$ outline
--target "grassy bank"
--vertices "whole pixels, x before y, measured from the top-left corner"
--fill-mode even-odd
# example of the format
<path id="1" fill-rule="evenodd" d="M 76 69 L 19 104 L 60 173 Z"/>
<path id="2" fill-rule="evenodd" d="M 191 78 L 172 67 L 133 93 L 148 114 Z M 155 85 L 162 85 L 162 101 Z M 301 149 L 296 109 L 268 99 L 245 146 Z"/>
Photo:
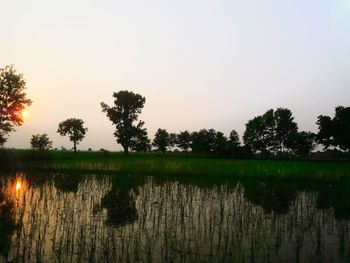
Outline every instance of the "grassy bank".
<path id="1" fill-rule="evenodd" d="M 54 151 L 43 153 L 34 153 L 30 151 L 20 150 L 14 150 L 10 151 L 3 151 L 0 158 L 0 167 L 4 169 L 61 171 L 97 173 L 123 173 L 146 174 L 164 174 L 168 175 L 175 174 L 208 175 L 224 175 L 249 176 L 256 177 L 260 176 L 269 177 L 308 177 L 317 178 L 350 176 L 350 162 L 320 161 L 291 161 L 269 160 L 241 160 L 229 159 L 203 158 L 188 156 L 181 154 L 166 155 L 152 154 L 132 154 L 127 157 L 120 153 L 86 152 L 80 152 L 76 155 L 71 152 L 58 152 Z"/>

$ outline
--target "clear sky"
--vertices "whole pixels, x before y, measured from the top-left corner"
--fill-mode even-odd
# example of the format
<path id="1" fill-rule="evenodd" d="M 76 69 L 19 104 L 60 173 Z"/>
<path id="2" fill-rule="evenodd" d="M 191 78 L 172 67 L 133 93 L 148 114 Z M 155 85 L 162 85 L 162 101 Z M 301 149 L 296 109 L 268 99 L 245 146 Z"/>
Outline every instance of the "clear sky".
<path id="1" fill-rule="evenodd" d="M 0 42 L 0 68 L 11 63 L 27 79 L 27 96 L 34 101 L 24 125 L 11 135 L 5 147 L 29 148 L 29 141 L 32 134 L 47 133 L 54 142 L 54 147 L 72 147 L 67 137 L 60 137 L 56 131 L 59 122 L 70 117 L 82 118 L 90 130 L 79 148 L 120 150 L 113 137 L 114 127 L 101 110 L 100 101 L 111 105 L 113 91 L 130 90 L 146 97 L 146 103 L 140 119 L 144 120 L 151 139 L 157 128 L 164 128 L 172 132 L 213 128 L 228 134 L 230 130 L 236 129 L 242 137 L 247 120 L 272 108 L 283 106 L 292 110 L 301 130 L 317 131 L 315 122 L 319 114 L 333 115 L 334 107 L 338 105 L 350 106 L 350 0 L 176 0 L 172 1 L 162 0 L 125 1 L 111 0 L 21 0 L 1 1 L 0 16 L 1 37 Z"/>

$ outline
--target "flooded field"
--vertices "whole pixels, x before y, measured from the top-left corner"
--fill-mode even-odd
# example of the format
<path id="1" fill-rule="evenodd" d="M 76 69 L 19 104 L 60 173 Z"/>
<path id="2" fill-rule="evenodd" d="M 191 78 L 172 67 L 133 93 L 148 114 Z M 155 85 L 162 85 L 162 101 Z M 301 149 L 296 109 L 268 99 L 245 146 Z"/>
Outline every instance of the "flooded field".
<path id="1" fill-rule="evenodd" d="M 277 179 L 206 178 L 179 176 L 175 177 L 118 175 L 34 174 L 15 173 L 0 176 L 0 262 L 350 262 L 350 179 L 306 181 L 297 181 Z"/>

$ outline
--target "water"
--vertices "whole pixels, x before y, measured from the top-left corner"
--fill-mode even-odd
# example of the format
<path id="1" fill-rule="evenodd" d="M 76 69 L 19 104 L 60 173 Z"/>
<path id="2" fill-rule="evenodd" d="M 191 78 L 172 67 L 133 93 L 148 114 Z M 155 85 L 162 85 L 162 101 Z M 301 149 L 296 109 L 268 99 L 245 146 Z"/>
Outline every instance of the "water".
<path id="1" fill-rule="evenodd" d="M 12 175 L 2 175 L 0 181 L 0 262 L 188 262 L 350 262 L 350 225 L 349 182 L 338 179 L 334 181 L 298 181 L 270 179 L 206 178 L 181 176 L 173 178 L 120 175 L 109 176 L 95 175 L 28 174 L 19 173 Z"/>

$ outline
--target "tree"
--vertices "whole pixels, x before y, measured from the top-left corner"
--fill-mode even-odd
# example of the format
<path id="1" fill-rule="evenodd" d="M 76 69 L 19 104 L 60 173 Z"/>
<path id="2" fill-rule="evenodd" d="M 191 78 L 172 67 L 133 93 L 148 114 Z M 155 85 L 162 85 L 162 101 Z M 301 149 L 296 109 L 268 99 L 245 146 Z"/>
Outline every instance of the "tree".
<path id="1" fill-rule="evenodd" d="M 79 144 L 79 142 L 83 140 L 88 129 L 83 127 L 84 123 L 83 120 L 74 118 L 70 118 L 66 120 L 59 123 L 59 127 L 57 131 L 61 136 L 65 136 L 68 135 L 71 142 L 72 141 L 74 145 L 73 147 L 76 154 L 77 150 L 77 144 Z"/>
<path id="2" fill-rule="evenodd" d="M 150 151 L 151 147 L 150 140 L 148 137 L 147 129 L 145 128 L 143 128 L 144 122 L 142 121 L 141 120 L 135 129 L 134 137 L 132 138 L 132 142 L 130 146 L 131 150 L 133 150 L 137 152 L 146 152 Z"/>
<path id="3" fill-rule="evenodd" d="M 169 133 L 169 147 L 172 152 L 172 148 L 176 146 L 177 142 L 177 134 L 173 133 Z"/>
<path id="4" fill-rule="evenodd" d="M 24 79 L 22 74 L 17 73 L 13 66 L 5 66 L 4 68 L 0 68 L 0 146 L 4 144 L 7 140 L 7 135 L 12 131 L 14 131 L 14 126 L 19 126 L 23 124 L 23 118 L 22 113 L 26 107 L 30 106 L 32 102 L 29 98 L 28 100 L 24 91 L 26 88 L 26 83 Z"/>
<path id="5" fill-rule="evenodd" d="M 215 140 L 213 150 L 214 153 L 220 156 L 226 155 L 228 151 L 228 146 L 227 148 L 228 142 L 227 144 L 228 140 L 227 139 L 222 132 L 218 131 L 217 131 L 215 135 Z"/>
<path id="6" fill-rule="evenodd" d="M 177 137 L 177 146 L 184 151 L 187 152 L 191 145 L 191 133 L 186 130 L 187 131 L 180 132 Z"/>
<path id="7" fill-rule="evenodd" d="M 229 138 L 227 142 L 227 149 L 229 154 L 234 156 L 235 158 L 239 153 L 240 145 L 240 141 L 239 136 L 236 130 L 232 130 L 230 133 Z"/>
<path id="8" fill-rule="evenodd" d="M 333 135 L 332 118 L 328 116 L 324 116 L 320 115 L 316 123 L 318 125 L 318 129 L 319 129 L 317 136 L 316 134 L 316 139 L 318 143 L 322 144 L 324 147 L 324 149 L 328 149 L 330 146 L 335 145 Z"/>
<path id="9" fill-rule="evenodd" d="M 315 143 L 315 139 L 316 135 L 314 133 L 302 131 L 294 134 L 293 142 L 292 143 L 293 153 L 297 156 L 304 157 L 309 155 L 311 151 L 315 148 L 316 144 Z"/>
<path id="10" fill-rule="evenodd" d="M 275 128 L 275 137 L 276 147 L 275 151 L 277 151 L 283 154 L 284 154 L 286 150 L 291 150 L 293 147 L 293 142 L 294 136 L 296 136 L 298 131 L 298 127 L 296 123 L 294 121 L 294 116 L 293 118 L 292 113 L 289 109 L 283 108 L 279 108 L 274 112 Z"/>
<path id="11" fill-rule="evenodd" d="M 116 126 L 116 130 L 114 135 L 117 139 L 117 142 L 121 144 L 124 150 L 124 153 L 127 155 L 135 137 L 138 131 L 137 128 L 140 124 L 135 125 L 134 122 L 138 121 L 138 115 L 140 114 L 145 102 L 145 98 L 138 94 L 125 90 L 117 92 L 113 93 L 114 102 L 114 106 L 110 107 L 106 103 L 102 102 L 101 104 L 102 110 L 112 122 Z"/>
<path id="12" fill-rule="evenodd" d="M 153 146 L 156 147 L 156 150 L 161 152 L 164 154 L 167 150 L 170 144 L 170 136 L 168 132 L 164 129 L 158 129 L 156 133 L 155 132 L 155 137 L 153 141 Z"/>
<path id="13" fill-rule="evenodd" d="M 229 142 L 231 146 L 231 147 L 236 148 L 240 146 L 240 141 L 239 136 L 236 130 L 232 130 L 230 133 L 229 138 Z"/>
<path id="14" fill-rule="evenodd" d="M 263 116 L 257 116 L 251 120 L 250 119 L 246 125 L 246 129 L 244 133 L 243 140 L 245 144 L 246 145 L 250 147 L 255 153 L 261 153 L 259 154 L 264 155 L 268 154 L 272 143 L 273 143 L 273 139 L 270 132 L 271 128 L 267 126 Z"/>
<path id="15" fill-rule="evenodd" d="M 51 142 L 47 134 L 45 133 L 46 134 L 42 134 L 32 135 L 30 142 L 32 149 L 40 151 L 44 150 L 48 150 L 52 148 L 52 140 Z"/>
<path id="16" fill-rule="evenodd" d="M 216 131 L 213 129 L 206 130 L 208 129 L 202 129 L 197 132 L 193 132 L 191 135 L 192 139 L 192 145 L 191 143 L 192 152 L 199 154 L 203 154 L 207 155 L 213 153 L 215 149 L 216 137 Z"/>
<path id="17" fill-rule="evenodd" d="M 337 106 L 335 110 L 335 115 L 332 119 L 328 116 L 323 116 L 321 114 L 318 118 L 317 124 L 319 125 L 319 131 L 317 135 L 317 139 L 319 143 L 323 144 L 326 149 L 330 146 L 340 147 L 342 150 L 346 150 L 350 153 L 350 107 Z"/>
<path id="18" fill-rule="evenodd" d="M 335 115 L 332 121 L 334 134 L 335 144 L 341 148 L 341 149 L 346 150 L 350 153 L 350 107 L 337 106 L 335 110 Z"/>
<path id="19" fill-rule="evenodd" d="M 298 127 L 294 120 L 292 116 L 292 112 L 288 109 L 284 108 L 279 108 L 275 111 L 272 109 L 269 110 L 262 115 L 256 117 L 249 121 L 246 125 L 246 130 L 243 137 L 244 143 L 250 147 L 255 153 L 259 153 L 265 155 L 272 153 L 276 154 L 279 153 L 291 152 L 293 147 L 293 140 L 298 130 Z"/>

